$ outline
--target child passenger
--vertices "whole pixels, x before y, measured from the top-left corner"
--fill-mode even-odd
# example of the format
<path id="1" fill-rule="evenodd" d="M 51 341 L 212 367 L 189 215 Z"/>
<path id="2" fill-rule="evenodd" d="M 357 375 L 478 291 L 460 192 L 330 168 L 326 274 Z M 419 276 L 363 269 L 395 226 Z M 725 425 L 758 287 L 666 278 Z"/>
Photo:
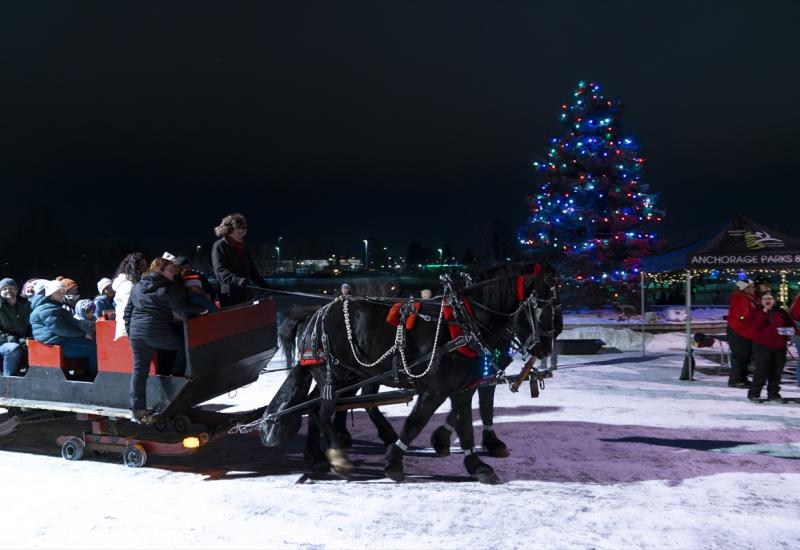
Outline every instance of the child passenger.
<path id="1" fill-rule="evenodd" d="M 83 331 L 88 335 L 95 339 L 96 335 L 96 325 L 95 304 L 92 300 L 86 299 L 81 299 L 76 304 L 76 312 L 74 316 Z"/>
<path id="2" fill-rule="evenodd" d="M 114 319 L 115 301 L 114 303 L 115 292 L 113 288 L 111 279 L 107 278 L 103 278 L 97 283 L 98 295 L 94 298 L 95 310 L 95 315 L 99 318 L 104 312 L 108 312 L 109 319 Z"/>
<path id="3" fill-rule="evenodd" d="M 201 306 L 207 310 L 209 314 L 217 311 L 215 304 L 211 301 L 209 296 L 204 292 L 201 281 L 197 278 L 188 278 L 183 281 L 187 296 L 187 301 L 190 303 Z"/>

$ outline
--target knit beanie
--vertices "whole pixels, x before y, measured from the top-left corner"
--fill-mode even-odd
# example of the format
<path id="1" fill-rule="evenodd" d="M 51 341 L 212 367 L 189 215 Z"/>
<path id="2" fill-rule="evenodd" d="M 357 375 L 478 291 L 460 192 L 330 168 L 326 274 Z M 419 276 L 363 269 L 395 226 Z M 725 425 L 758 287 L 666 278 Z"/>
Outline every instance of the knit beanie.
<path id="1" fill-rule="evenodd" d="M 73 287 L 78 286 L 76 282 L 73 280 L 69 278 L 61 276 L 60 276 L 55 279 L 60 282 L 61 282 L 65 289 L 69 290 L 69 289 Z"/>
<path id="2" fill-rule="evenodd" d="M 34 287 L 34 294 L 41 294 L 44 290 L 48 281 L 47 279 L 38 279 L 34 284 L 33 289 Z"/>
<path id="3" fill-rule="evenodd" d="M 47 281 L 45 285 L 45 296 L 49 297 L 50 296 L 57 291 L 66 288 L 62 281 L 56 280 Z"/>
<path id="4" fill-rule="evenodd" d="M 8 286 L 12 286 L 18 289 L 18 285 L 17 284 L 13 279 L 9 278 L 3 278 L 0 282 L 0 290 L 3 288 Z"/>
<path id="5" fill-rule="evenodd" d="M 747 279 L 743 281 L 737 281 L 735 284 L 738 290 L 742 291 L 746 289 L 748 287 L 754 284 L 752 280 L 748 279 Z"/>
<path id="6" fill-rule="evenodd" d="M 104 290 L 108 287 L 112 285 L 112 283 L 111 279 L 107 278 L 102 278 L 97 284 L 98 293 L 103 295 Z"/>

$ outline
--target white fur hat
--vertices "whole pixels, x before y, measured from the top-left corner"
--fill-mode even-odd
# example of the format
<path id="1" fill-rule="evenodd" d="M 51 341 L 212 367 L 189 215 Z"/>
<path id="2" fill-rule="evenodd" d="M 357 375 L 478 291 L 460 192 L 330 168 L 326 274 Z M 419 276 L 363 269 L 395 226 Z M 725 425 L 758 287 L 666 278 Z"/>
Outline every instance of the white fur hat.
<path id="1" fill-rule="evenodd" d="M 56 291 L 61 290 L 66 288 L 61 281 L 55 280 L 51 280 L 46 282 L 45 287 L 45 296 L 50 296 L 56 292 Z"/>
<path id="2" fill-rule="evenodd" d="M 737 281 L 735 284 L 738 290 L 742 291 L 746 289 L 748 287 L 754 285 L 754 283 L 751 279 L 747 279 L 743 281 Z"/>
<path id="3" fill-rule="evenodd" d="M 102 295 L 104 291 L 107 287 L 111 286 L 112 282 L 111 279 L 107 278 L 102 278 L 97 284 L 98 293 Z"/>
<path id="4" fill-rule="evenodd" d="M 49 280 L 43 279 L 37 279 L 33 286 L 34 290 L 34 294 L 38 294 L 44 290 L 48 281 Z"/>

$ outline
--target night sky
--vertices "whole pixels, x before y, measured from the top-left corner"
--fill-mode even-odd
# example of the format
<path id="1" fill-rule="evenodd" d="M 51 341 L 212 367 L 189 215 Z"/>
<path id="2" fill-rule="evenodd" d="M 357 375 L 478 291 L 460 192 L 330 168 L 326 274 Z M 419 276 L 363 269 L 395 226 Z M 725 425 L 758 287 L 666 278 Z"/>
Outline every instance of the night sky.
<path id="1" fill-rule="evenodd" d="M 626 129 L 636 138 L 647 161 L 643 175 L 668 215 L 660 231 L 676 246 L 702 236 L 738 211 L 797 234 L 799 133 L 797 2 L 548 2 L 344 2 L 5 2 L 0 9 L 0 172 L 3 192 L 3 238 L 9 238 L 8 225 L 32 218 L 31 209 L 49 203 L 68 238 L 101 243 L 117 241 L 180 252 L 212 239 L 211 229 L 225 213 L 238 210 L 250 218 L 249 243 L 274 243 L 280 235 L 285 256 L 326 253 L 360 254 L 364 237 L 403 252 L 413 237 L 434 248 L 450 244 L 457 254 L 497 217 L 512 230 L 526 221 L 525 196 L 534 192 L 531 162 L 560 129 L 556 117 L 580 79 L 600 81 L 603 93 L 626 100 Z"/>

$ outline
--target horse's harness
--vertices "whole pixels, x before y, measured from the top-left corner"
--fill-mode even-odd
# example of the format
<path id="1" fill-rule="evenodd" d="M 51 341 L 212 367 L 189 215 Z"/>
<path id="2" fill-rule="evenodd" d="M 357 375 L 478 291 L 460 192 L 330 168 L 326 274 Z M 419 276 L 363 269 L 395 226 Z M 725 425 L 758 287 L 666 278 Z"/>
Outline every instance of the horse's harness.
<path id="1" fill-rule="evenodd" d="M 511 328 L 505 328 L 513 349 L 531 354 L 540 340 L 540 336 L 554 336 L 554 330 L 540 331 L 541 319 L 544 310 L 549 306 L 554 317 L 556 311 L 553 302 L 557 301 L 557 285 L 551 286 L 551 297 L 539 298 L 534 288 L 526 297 L 518 293 L 519 305 L 510 313 L 500 312 L 464 295 L 469 291 L 492 282 L 513 277 L 519 278 L 523 275 L 509 275 L 473 284 L 469 276 L 464 276 L 468 284 L 462 292 L 457 291 L 450 275 L 440 275 L 443 289 L 435 334 L 431 353 L 409 366 L 406 356 L 406 320 L 413 315 L 431 323 L 432 317 L 417 312 L 417 301 L 411 296 L 399 309 L 400 321 L 397 325 L 394 342 L 382 355 L 372 362 L 363 361 L 359 356 L 354 343 L 349 310 L 350 301 L 371 299 L 345 296 L 336 299 L 341 300 L 347 339 L 353 356 L 359 365 L 366 368 L 374 367 L 393 355 L 400 359 L 394 361 L 394 379 L 398 381 L 400 368 L 409 379 L 420 379 L 428 373 L 438 357 L 467 346 L 476 347 L 489 358 L 497 380 L 505 378 L 503 368 L 497 364 L 494 355 L 487 344 L 482 331 L 490 332 L 489 328 L 478 320 L 471 312 L 471 306 L 475 306 L 493 315 L 511 319 Z M 321 343 L 327 369 L 323 394 L 330 392 L 332 376 L 331 365 L 340 363 L 332 354 L 324 325 L 325 319 L 334 301 L 315 312 L 306 328 L 303 338 L 308 338 L 310 329 L 313 342 L 317 340 L 317 327 L 321 328 Z M 452 320 L 444 321 L 458 327 L 460 335 L 446 343 L 440 351 L 438 347 L 439 336 L 446 309 L 450 307 Z M 519 336 L 521 319 L 531 330 L 524 343 Z M 428 364 L 423 372 L 415 374 L 410 371 L 412 367 L 424 363 L 426 359 Z"/>

